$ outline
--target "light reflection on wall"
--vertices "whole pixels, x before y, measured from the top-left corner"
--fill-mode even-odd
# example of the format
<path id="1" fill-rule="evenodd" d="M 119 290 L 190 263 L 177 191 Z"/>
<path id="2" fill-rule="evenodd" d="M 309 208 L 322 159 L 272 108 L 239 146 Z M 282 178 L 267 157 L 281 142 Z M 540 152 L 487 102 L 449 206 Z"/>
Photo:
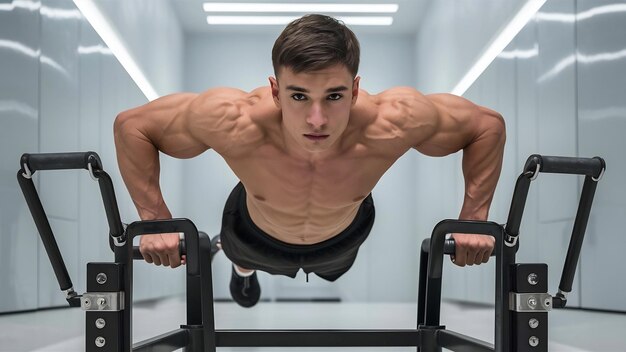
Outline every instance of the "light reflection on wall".
<path id="1" fill-rule="evenodd" d="M 560 61 L 551 69 L 538 78 L 538 82 L 543 82 L 558 75 L 562 71 L 568 67 L 578 61 L 579 63 L 590 64 L 618 60 L 626 58 L 626 49 L 615 52 L 608 52 L 588 55 L 578 52 L 577 54 L 569 55 Z"/>
<path id="2" fill-rule="evenodd" d="M 34 58 L 39 58 L 41 63 L 49 66 L 61 74 L 65 76 L 69 77 L 68 72 L 57 62 L 51 58 L 41 54 L 41 50 L 39 49 L 36 50 L 27 46 L 20 42 L 3 39 L 0 39 L 0 49 L 6 49 L 14 51 L 20 54 L 28 56 Z"/>
<path id="3" fill-rule="evenodd" d="M 78 53 L 81 54 L 87 55 L 92 54 L 113 55 L 112 51 L 107 47 L 99 44 L 100 45 L 88 46 L 78 46 Z"/>
<path id="4" fill-rule="evenodd" d="M 518 58 L 522 59 L 526 59 L 538 56 L 539 52 L 538 44 L 536 42 L 532 49 L 523 50 L 519 49 L 508 51 L 502 51 L 498 56 L 498 58 L 507 59 L 514 59 Z"/>
<path id="5" fill-rule="evenodd" d="M 626 4 L 611 4 L 609 5 L 599 6 L 576 14 L 556 13 L 551 13 L 539 12 L 536 17 L 537 20 L 542 21 L 551 21 L 567 23 L 572 23 L 576 21 L 586 20 L 598 15 L 612 14 L 619 12 L 626 12 Z"/>
<path id="6" fill-rule="evenodd" d="M 38 116 L 38 109 L 34 107 L 28 105 L 20 101 L 14 100 L 0 100 L 0 113 L 16 113 L 26 117 L 33 118 L 31 119 L 36 120 Z"/>

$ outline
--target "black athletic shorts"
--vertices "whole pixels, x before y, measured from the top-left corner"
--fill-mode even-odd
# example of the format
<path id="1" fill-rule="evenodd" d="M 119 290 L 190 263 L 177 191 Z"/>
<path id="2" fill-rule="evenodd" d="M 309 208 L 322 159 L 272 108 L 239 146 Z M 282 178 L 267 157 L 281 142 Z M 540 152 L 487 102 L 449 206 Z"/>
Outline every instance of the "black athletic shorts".
<path id="1" fill-rule="evenodd" d="M 356 258 L 360 246 L 368 236 L 371 230 L 375 216 L 374 204 L 371 194 L 363 201 L 353 222 L 344 230 L 332 238 L 312 245 L 297 245 L 284 242 L 270 236 L 255 225 L 251 219 L 247 209 L 246 200 L 246 192 L 243 184 L 239 183 L 231 193 L 225 205 L 222 222 L 221 237 L 221 245 L 226 256 L 235 264 L 243 268 L 263 271 L 276 275 L 284 275 L 294 278 L 301 267 L 307 275 L 312 272 L 325 280 L 334 281 L 350 269 Z"/>

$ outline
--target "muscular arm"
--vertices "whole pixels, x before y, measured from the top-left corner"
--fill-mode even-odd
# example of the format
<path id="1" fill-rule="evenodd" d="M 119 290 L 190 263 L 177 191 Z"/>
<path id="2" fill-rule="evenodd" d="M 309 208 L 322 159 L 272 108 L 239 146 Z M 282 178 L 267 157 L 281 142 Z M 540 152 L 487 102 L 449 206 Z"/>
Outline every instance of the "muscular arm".
<path id="1" fill-rule="evenodd" d="M 463 98 L 448 94 L 437 94 L 426 96 L 436 109 L 438 122 L 431 136 L 414 147 L 419 151 L 427 155 L 440 156 L 463 150 L 462 166 L 465 182 L 465 192 L 463 206 L 459 217 L 463 219 L 476 220 L 487 220 L 489 209 L 501 170 L 505 140 L 505 123 L 501 115 L 494 111 L 477 105 Z"/>
<path id="2" fill-rule="evenodd" d="M 120 113 L 114 122 L 114 137 L 118 162 L 121 174 L 141 219 L 146 220 L 172 218 L 164 202 L 159 184 L 160 165 L 159 160 L 159 150 L 171 156 L 183 158 L 198 155 L 208 148 L 191 137 L 185 130 L 186 111 L 190 103 L 198 95 L 192 94 L 176 94 L 161 98 L 142 106 Z"/>
<path id="3" fill-rule="evenodd" d="M 187 93 L 176 94 L 163 97 L 142 106 L 119 113 L 114 124 L 114 132 L 117 157 L 122 176 L 142 220 L 159 219 L 171 217 L 163 200 L 159 184 L 159 151 L 176 158 L 192 158 L 213 147 L 219 152 L 227 148 L 231 142 L 232 133 L 241 114 L 235 101 L 245 93 L 232 89 L 214 89 L 200 95 Z"/>
<path id="4" fill-rule="evenodd" d="M 133 109 L 119 113 L 114 124 L 114 137 L 119 168 L 128 190 L 142 220 L 163 219 L 171 219 L 171 214 L 164 201 L 159 183 L 160 166 L 159 161 L 159 151 L 177 158 L 189 158 L 199 155 L 211 147 L 217 150 L 225 149 L 231 142 L 229 137 L 241 114 L 235 102 L 244 92 L 228 89 L 215 89 L 199 95 L 186 93 L 170 95 Z M 140 250 L 149 263 L 177 266 L 181 264 L 178 255 L 178 235 L 159 235 L 141 237 Z"/>
<path id="5" fill-rule="evenodd" d="M 505 139 L 505 124 L 501 115 L 494 111 L 477 105 L 463 98 L 448 94 L 440 94 L 425 96 L 413 90 L 408 98 L 403 99 L 410 122 L 404 125 L 415 127 L 407 130 L 409 140 L 414 141 L 413 147 L 424 154 L 432 156 L 443 156 L 463 150 L 462 166 L 465 182 L 465 195 L 459 218 L 469 220 L 486 220 L 501 169 Z M 456 254 L 450 258 L 459 266 L 478 264 L 487 262 L 494 248 L 494 241 L 491 236 L 475 235 L 453 235 L 456 242 Z"/>

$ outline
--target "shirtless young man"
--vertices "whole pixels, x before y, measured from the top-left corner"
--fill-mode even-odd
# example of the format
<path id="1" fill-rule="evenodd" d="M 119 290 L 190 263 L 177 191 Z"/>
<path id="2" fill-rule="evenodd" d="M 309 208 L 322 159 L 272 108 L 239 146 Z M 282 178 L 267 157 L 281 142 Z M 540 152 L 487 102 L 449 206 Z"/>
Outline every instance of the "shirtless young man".
<path id="1" fill-rule="evenodd" d="M 220 236 L 222 250 L 234 264 L 230 287 L 232 296 L 241 306 L 254 306 L 261 295 L 255 270 L 294 277 L 300 268 L 333 282 L 352 266 L 359 247 L 369 234 L 374 218 L 374 207 L 370 193 L 383 174 L 401 156 L 411 148 L 429 156 L 443 156 L 463 150 L 462 168 L 465 180 L 465 196 L 459 219 L 486 220 L 501 168 L 505 136 L 504 120 L 498 113 L 449 94 L 422 95 L 413 88 L 399 87 L 372 96 L 358 87 L 359 44 L 353 33 L 341 23 L 327 16 L 309 15 L 290 23 L 276 41 L 271 55 L 276 77 L 270 77 L 270 86 L 247 92 L 226 88 L 211 89 L 200 94 L 183 93 L 170 95 L 119 114 L 114 125 L 118 162 L 124 180 L 142 220 L 172 218 L 159 187 L 159 151 L 177 158 L 192 158 L 211 148 L 220 154 L 240 180 L 226 202 Z M 139 249 L 147 262 L 174 268 L 182 264 L 178 252 L 179 234 L 142 236 Z M 494 247 L 493 237 L 478 235 L 454 236 L 456 243 L 455 263 L 460 266 L 486 263 Z"/>

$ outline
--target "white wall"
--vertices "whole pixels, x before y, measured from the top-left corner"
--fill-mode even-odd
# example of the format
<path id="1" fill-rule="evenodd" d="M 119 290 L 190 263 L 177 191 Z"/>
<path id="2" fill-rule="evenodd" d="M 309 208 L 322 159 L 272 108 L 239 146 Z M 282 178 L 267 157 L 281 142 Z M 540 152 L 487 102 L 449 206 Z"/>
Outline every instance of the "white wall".
<path id="1" fill-rule="evenodd" d="M 19 166 L 19 157 L 24 153 L 74 152 L 92 150 L 100 155 L 105 170 L 112 177 L 123 221 L 130 222 L 137 219 L 136 211 L 126 191 L 118 170 L 113 142 L 113 122 L 118 112 L 148 101 L 70 0 L 49 0 L 44 3 L 23 1 L 12 4 L 0 4 L 0 86 L 0 130 L 2 143 L 0 149 L 0 192 L 0 233 L 3 243 L 0 247 L 0 279 L 7 284 L 0 294 L 0 312 L 13 311 L 67 305 L 60 290 L 15 177 Z M 86 262 L 110 261 L 114 258 L 108 244 L 108 228 L 98 186 L 84 171 L 42 171 L 35 174 L 34 179 L 75 288 L 80 293 L 85 291 Z M 150 265 L 137 263 L 135 273 L 135 298 L 142 299 L 184 292 L 183 272 L 168 270 Z M 164 158 L 163 176 L 164 192 L 175 215 L 179 215 L 181 206 L 179 166 L 169 158 Z M 160 72 L 167 74 L 168 68 L 162 67 Z"/>
<path id="2" fill-rule="evenodd" d="M 117 33 L 144 74 L 160 96 L 180 91 L 182 87 L 183 68 L 182 64 L 183 58 L 184 33 L 169 0 L 135 0 L 131 1 L 117 0 L 92 0 Z"/>
<path id="3" fill-rule="evenodd" d="M 338 297 L 350 301 L 415 301 L 417 289 L 417 279 L 407 280 L 405 268 L 417 268 L 418 241 L 414 227 L 413 220 L 415 178 L 414 165 L 417 153 L 408 153 L 383 177 L 373 193 L 377 211 L 377 219 L 370 237 L 363 246 L 353 268 L 333 285 L 311 275 L 308 285 L 302 275 L 294 279 L 260 275 L 264 298 L 285 298 Z M 228 86 L 248 90 L 268 84 L 267 77 L 273 75 L 271 60 L 271 49 L 280 30 L 269 34 L 222 34 L 218 36 L 190 35 L 186 40 L 185 75 L 185 89 L 197 92 L 216 86 Z M 210 233 L 215 233 L 219 231 L 224 203 L 237 180 L 219 156 L 211 151 L 187 162 L 185 199 L 188 206 L 186 214 L 197 222 L 198 227 Z M 382 36 L 356 33 L 361 43 L 362 53 L 360 73 L 362 88 L 373 94 L 394 86 L 414 85 L 413 46 L 414 39 L 410 36 Z M 227 260 L 222 255 L 216 258 L 214 280 L 216 297 L 231 298 L 227 288 L 230 270 Z"/>
<path id="4" fill-rule="evenodd" d="M 430 1 L 423 20 L 418 29 L 416 39 L 416 76 L 417 88 L 426 93 L 450 92 L 502 27 L 519 9 L 527 0 L 477 0 L 467 1 L 445 0 Z"/>
<path id="5" fill-rule="evenodd" d="M 622 153 L 624 140 L 619 135 L 623 129 L 623 97 L 626 67 L 623 52 L 624 38 L 616 33 L 625 33 L 623 2 L 612 1 L 564 0 L 548 2 L 469 89 L 465 96 L 473 101 L 501 112 L 507 122 L 507 140 L 503 170 L 492 206 L 490 219 L 502 223 L 506 221 L 515 181 L 529 155 L 534 154 L 592 157 L 596 155 L 604 157 L 607 162 L 607 174 L 599 183 L 572 292 L 569 297 L 567 306 L 616 310 L 626 310 L 619 293 L 624 286 L 612 278 L 618 274 L 615 267 L 624 243 L 619 221 L 624 214 L 623 185 L 620 171 L 626 169 L 626 163 Z M 553 294 L 557 291 L 582 185 L 582 177 L 542 174 L 531 185 L 520 233 L 519 262 L 536 262 L 549 264 L 549 292 Z M 476 302 L 493 302 L 495 266 L 491 265 L 462 269 L 451 266 L 445 267 L 443 297 Z M 457 185 L 448 197 L 460 203 L 462 195 L 462 179 L 460 175 L 460 155 L 446 167 L 438 170 L 445 175 L 455 174 Z M 453 67 L 459 66 L 458 60 L 454 59 L 448 64 Z"/>

